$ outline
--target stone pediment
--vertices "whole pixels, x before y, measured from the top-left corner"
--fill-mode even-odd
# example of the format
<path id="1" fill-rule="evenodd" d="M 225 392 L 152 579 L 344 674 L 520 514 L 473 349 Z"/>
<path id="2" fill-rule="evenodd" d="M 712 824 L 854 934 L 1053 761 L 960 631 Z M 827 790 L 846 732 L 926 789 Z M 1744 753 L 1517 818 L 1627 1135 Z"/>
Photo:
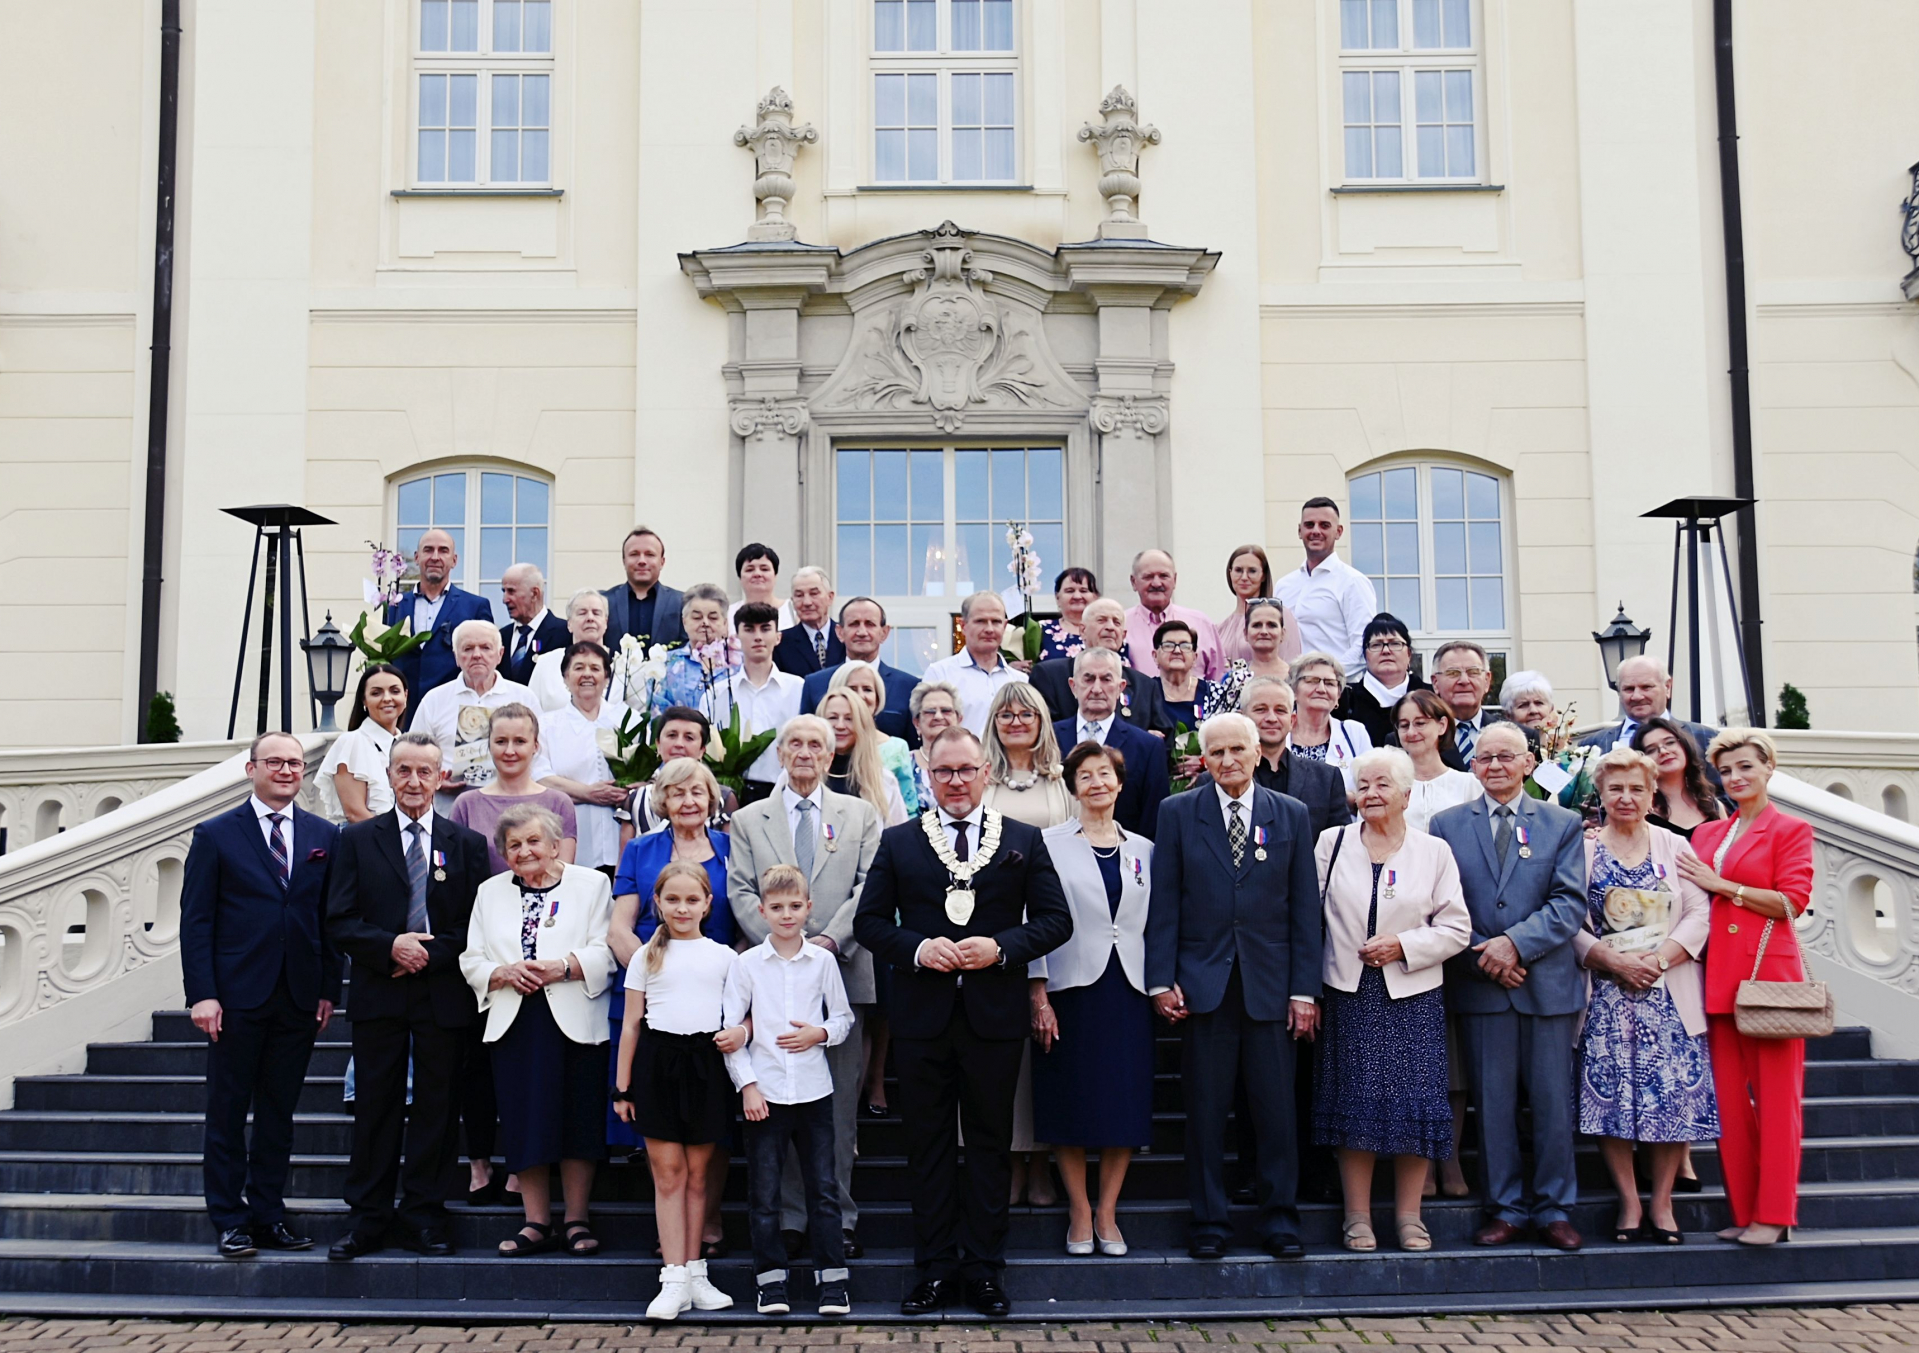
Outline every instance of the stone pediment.
<path id="1" fill-rule="evenodd" d="M 852 336 L 838 367 L 809 400 L 815 414 L 891 412 L 924 416 L 932 428 L 948 434 L 962 431 L 970 415 L 987 411 L 1076 412 L 1087 408 L 1087 395 L 1052 356 L 1030 285 L 995 286 L 994 272 L 983 266 L 974 236 L 949 221 L 918 235 L 925 246 L 888 280 L 884 275 L 862 283 L 847 298 L 853 312 Z"/>

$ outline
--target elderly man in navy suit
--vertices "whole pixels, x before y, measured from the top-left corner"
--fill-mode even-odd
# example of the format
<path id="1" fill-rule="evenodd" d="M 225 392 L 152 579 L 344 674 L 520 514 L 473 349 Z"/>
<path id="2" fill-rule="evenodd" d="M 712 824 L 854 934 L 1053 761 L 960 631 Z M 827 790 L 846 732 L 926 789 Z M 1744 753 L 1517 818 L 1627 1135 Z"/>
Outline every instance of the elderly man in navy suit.
<path id="1" fill-rule="evenodd" d="M 1255 1196 L 1263 1244 L 1277 1259 L 1303 1256 L 1296 1195 L 1297 1161 L 1294 1039 L 1311 1038 L 1318 1027 L 1322 952 L 1322 917 L 1307 810 L 1298 800 L 1258 787 L 1253 776 L 1259 750 L 1257 727 L 1243 714 L 1224 713 L 1205 720 L 1199 731 L 1202 754 L 1214 784 L 1168 798 L 1160 807 L 1146 939 L 1148 992 L 1164 1019 L 1184 1026 L 1182 1073 L 1187 1114 L 1186 1155 L 1193 1220 L 1188 1252 L 1196 1259 L 1220 1259 L 1231 1232 L 1224 1165 L 1227 1124 L 1237 1080 L 1243 1077 L 1254 1120 L 1258 1177 Z"/>
<path id="2" fill-rule="evenodd" d="M 180 949 L 185 992 L 193 1022 L 208 1038 L 204 1179 L 208 1212 L 219 1234 L 218 1253 L 227 1258 L 246 1258 L 258 1249 L 302 1250 L 314 1243 L 286 1225 L 284 1204 L 295 1113 L 316 1036 L 328 1023 L 341 992 L 341 958 L 324 936 L 324 909 L 337 827 L 293 805 L 306 768 L 301 740 L 288 733 L 266 733 L 254 740 L 245 769 L 253 789 L 245 803 L 196 827 L 185 866 L 181 899 Z M 246 1130 L 249 1112 L 253 1123 L 250 1146 Z"/>
<path id="3" fill-rule="evenodd" d="M 1622 714 L 1620 721 L 1581 738 L 1580 746 L 1594 746 L 1606 751 L 1632 746 L 1634 736 L 1646 721 L 1662 715 L 1687 728 L 1702 755 L 1718 732 L 1713 727 L 1676 718 L 1670 710 L 1673 679 L 1660 659 L 1649 654 L 1628 658 L 1620 663 L 1616 679 Z M 1716 789 L 1720 783 L 1717 770 L 1708 761 L 1705 771 Z"/>
<path id="4" fill-rule="evenodd" d="M 870 597 L 854 597 L 841 607 L 837 629 L 843 648 L 843 661 L 806 675 L 802 685 L 800 712 L 812 714 L 829 689 L 833 675 L 845 661 L 863 661 L 873 664 L 883 680 L 885 703 L 874 720 L 880 732 L 906 740 L 910 747 L 917 748 L 921 741 L 911 718 L 910 699 L 920 678 L 882 662 L 879 653 L 891 632 L 883 605 Z"/>
<path id="5" fill-rule="evenodd" d="M 453 653 L 452 636 L 459 625 L 470 619 L 493 620 L 492 604 L 451 582 L 459 559 L 450 533 L 435 527 L 422 533 L 413 556 L 419 580 L 415 591 L 387 607 L 384 618 L 389 625 L 408 620 L 413 634 L 430 634 L 429 642 L 395 660 L 411 693 L 405 717 L 408 727 L 426 692 L 453 679 L 460 669 Z"/>
<path id="6" fill-rule="evenodd" d="M 1055 736 L 1063 753 L 1088 740 L 1118 751 L 1125 764 L 1124 781 L 1113 812 L 1116 820 L 1125 831 L 1156 840 L 1160 805 L 1171 789 L 1164 741 L 1119 717 L 1118 704 L 1123 688 L 1124 665 L 1118 653 L 1107 648 L 1085 648 L 1072 659 L 1074 673 L 1069 683 L 1077 704 L 1075 716 L 1054 723 Z"/>
<path id="7" fill-rule="evenodd" d="M 545 594 L 546 581 L 539 567 L 529 563 L 515 563 L 501 575 L 502 603 L 508 613 L 508 623 L 499 626 L 504 655 L 499 670 L 508 680 L 524 685 L 531 683 L 534 662 L 542 653 L 564 650 L 572 640 L 567 624 L 548 609 Z"/>
<path id="8" fill-rule="evenodd" d="M 1587 907 L 1581 816 L 1525 794 L 1524 780 L 1534 764 L 1523 730 L 1507 721 L 1485 727 L 1474 748 L 1471 765 L 1485 796 L 1435 814 L 1429 831 L 1452 847 L 1472 921 L 1472 948 L 1447 964 L 1447 1006 L 1458 1016 L 1469 1085 L 1477 1111 L 1489 1217 L 1474 1239 L 1479 1245 L 1505 1245 L 1536 1225 L 1545 1243 L 1567 1252 L 1581 1247 L 1581 1238 L 1568 1217 L 1576 1197 L 1572 1055 L 1577 1019 L 1587 1006 L 1586 983 L 1570 941 L 1585 923 Z M 1518 1124 L 1518 1091 L 1523 1082 L 1530 1102 L 1534 1158 L 1531 1200 L 1524 1195 Z"/>
<path id="9" fill-rule="evenodd" d="M 810 565 L 798 569 L 793 576 L 790 603 L 797 623 L 782 632 L 774 653 L 775 664 L 780 670 L 803 678 L 844 662 L 849 656 L 839 628 L 831 618 L 835 594 L 830 580 L 822 568 Z"/>

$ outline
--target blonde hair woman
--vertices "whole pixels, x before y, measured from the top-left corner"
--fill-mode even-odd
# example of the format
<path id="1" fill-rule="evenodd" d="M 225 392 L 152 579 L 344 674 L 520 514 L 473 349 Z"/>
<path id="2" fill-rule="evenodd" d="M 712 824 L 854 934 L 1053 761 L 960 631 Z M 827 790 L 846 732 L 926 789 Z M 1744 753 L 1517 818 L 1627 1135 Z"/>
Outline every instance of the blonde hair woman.
<path id="1" fill-rule="evenodd" d="M 826 783 L 830 790 L 861 798 L 874 807 L 887 827 L 897 825 L 907 820 L 907 812 L 897 779 L 886 770 L 880 753 L 880 736 L 866 701 L 857 692 L 844 688 L 829 691 L 814 712 L 834 730 L 835 742 L 834 753 Z"/>
<path id="2" fill-rule="evenodd" d="M 1076 816 L 1076 803 L 1064 779 L 1061 754 L 1045 699 L 1027 683 L 1011 683 L 996 692 L 989 707 L 983 741 L 987 758 L 989 779 L 983 806 L 1044 830 Z"/>
<path id="3" fill-rule="evenodd" d="M 874 663 L 853 659 L 840 664 L 834 671 L 829 683 L 828 691 L 849 690 L 862 697 L 875 721 L 884 707 L 886 696 L 883 677 Z M 920 797 L 915 779 L 911 752 L 904 739 L 880 732 L 875 730 L 881 763 L 898 783 L 905 810 L 909 816 L 920 812 Z"/>

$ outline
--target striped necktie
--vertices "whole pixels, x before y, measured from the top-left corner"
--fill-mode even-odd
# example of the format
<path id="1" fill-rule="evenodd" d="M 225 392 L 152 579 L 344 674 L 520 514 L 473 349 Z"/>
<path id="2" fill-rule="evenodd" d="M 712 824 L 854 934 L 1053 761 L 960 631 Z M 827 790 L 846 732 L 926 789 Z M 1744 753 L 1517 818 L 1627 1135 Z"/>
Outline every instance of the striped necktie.
<path id="1" fill-rule="evenodd" d="M 801 798 L 796 806 L 800 815 L 794 838 L 795 864 L 810 881 L 813 875 L 816 857 L 816 838 L 817 832 L 812 816 L 815 806 L 810 798 Z"/>
<path id="2" fill-rule="evenodd" d="M 427 829 L 416 821 L 408 828 L 411 838 L 406 858 L 410 888 L 410 901 L 407 922 L 409 932 L 424 934 L 429 933 L 427 902 L 428 861 L 424 845 Z"/>
<path id="3" fill-rule="evenodd" d="M 280 883 L 284 888 L 290 880 L 290 857 L 287 844 L 282 834 L 282 824 L 287 821 L 287 815 L 279 813 L 269 813 L 266 819 L 270 826 L 268 837 L 271 852 L 276 863 Z"/>

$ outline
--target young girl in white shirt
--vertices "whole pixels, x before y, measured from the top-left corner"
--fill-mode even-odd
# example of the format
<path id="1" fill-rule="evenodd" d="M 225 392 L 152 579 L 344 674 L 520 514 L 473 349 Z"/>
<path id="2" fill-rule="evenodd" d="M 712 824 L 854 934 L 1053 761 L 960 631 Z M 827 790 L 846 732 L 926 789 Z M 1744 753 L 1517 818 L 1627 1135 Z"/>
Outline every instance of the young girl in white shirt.
<path id="1" fill-rule="evenodd" d="M 627 997 L 614 1092 L 614 1109 L 622 1120 L 636 1124 L 645 1140 L 654 1183 L 656 1223 L 661 1242 L 661 1291 L 646 1310 L 648 1319 L 671 1320 L 689 1308 L 716 1310 L 731 1307 L 733 1300 L 709 1283 L 706 1261 L 699 1257 L 701 1230 L 706 1208 L 706 1172 L 714 1147 L 730 1131 L 737 1100 L 723 1057 L 745 1045 L 745 1035 L 738 1029 L 722 1032 L 723 991 L 737 959 L 731 949 L 704 936 L 700 928 L 714 902 L 706 870 L 698 864 L 668 863 L 655 880 L 654 907 L 662 923 L 633 958 L 625 982 Z"/>

